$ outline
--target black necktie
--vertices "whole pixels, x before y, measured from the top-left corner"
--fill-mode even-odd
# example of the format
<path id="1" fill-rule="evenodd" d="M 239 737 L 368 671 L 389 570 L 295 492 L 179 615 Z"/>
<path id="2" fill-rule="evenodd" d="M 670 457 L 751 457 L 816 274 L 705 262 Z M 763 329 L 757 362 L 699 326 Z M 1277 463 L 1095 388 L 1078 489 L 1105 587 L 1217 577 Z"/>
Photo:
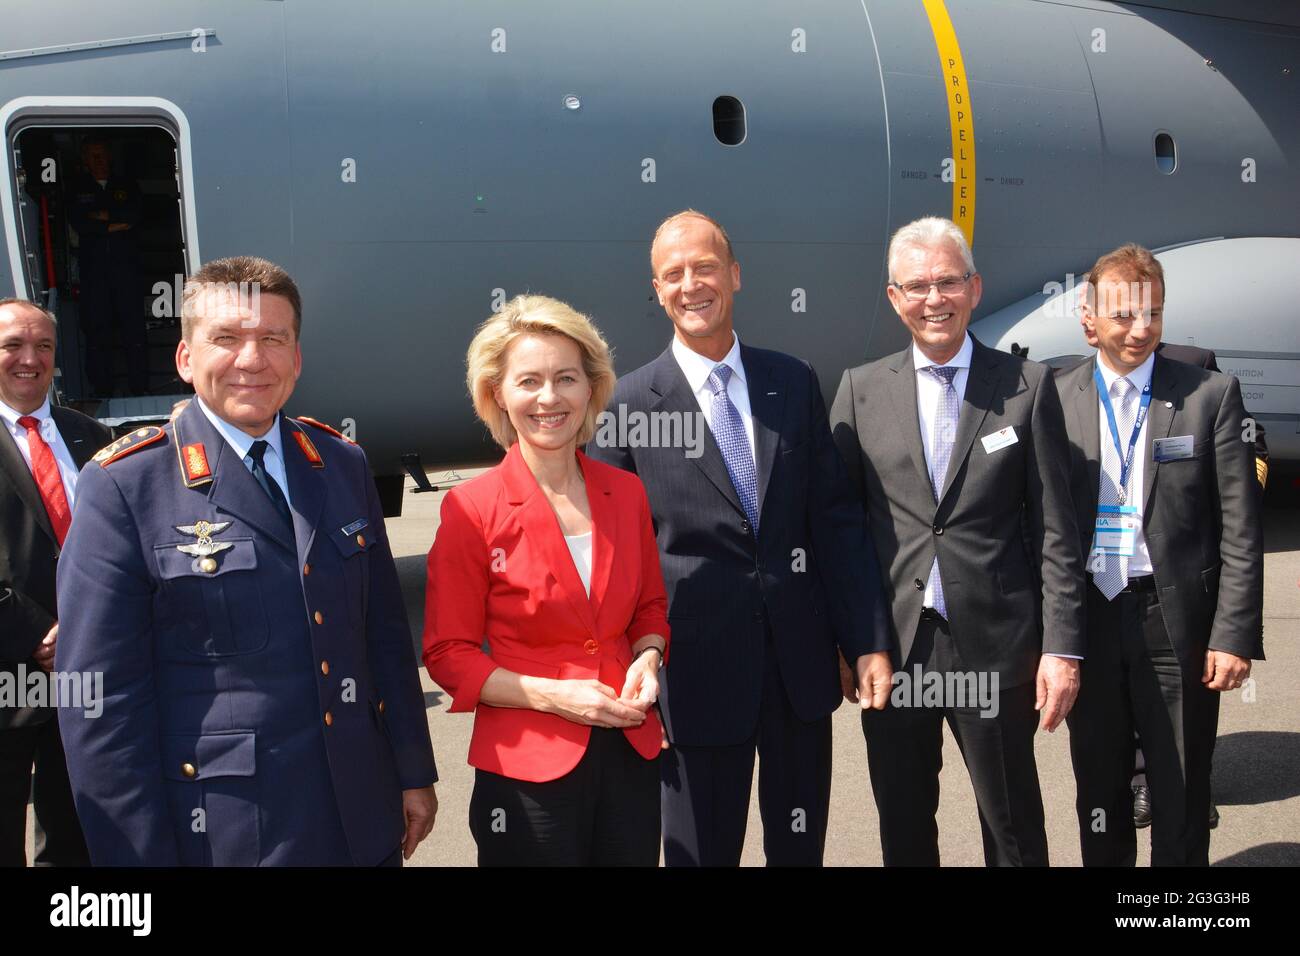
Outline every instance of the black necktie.
<path id="1" fill-rule="evenodd" d="M 265 454 L 269 446 L 265 440 L 257 440 L 252 445 L 249 452 L 249 456 L 253 461 L 252 474 L 271 500 L 277 511 L 289 526 L 293 526 L 289 507 L 283 491 L 275 480 L 266 470 L 264 460 Z"/>

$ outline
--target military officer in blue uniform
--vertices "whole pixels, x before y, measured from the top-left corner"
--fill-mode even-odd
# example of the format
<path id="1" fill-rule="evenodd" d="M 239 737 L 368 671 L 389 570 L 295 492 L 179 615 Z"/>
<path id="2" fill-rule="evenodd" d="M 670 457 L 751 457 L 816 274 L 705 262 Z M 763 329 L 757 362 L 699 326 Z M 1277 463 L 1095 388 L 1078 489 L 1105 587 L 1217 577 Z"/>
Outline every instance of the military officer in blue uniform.
<path id="1" fill-rule="evenodd" d="M 436 809 L 434 762 L 409 626 L 374 484 L 362 449 L 320 423 L 279 414 L 301 370 L 299 293 L 290 276 L 266 260 L 242 257 L 209 262 L 187 285 L 177 369 L 197 395 L 167 426 L 140 428 L 101 451 L 82 474 L 72 526 L 59 564 L 60 626 L 57 670 L 103 673 L 103 708 L 60 709 L 71 784 L 94 865 L 372 865 L 400 863 L 431 830 Z"/>

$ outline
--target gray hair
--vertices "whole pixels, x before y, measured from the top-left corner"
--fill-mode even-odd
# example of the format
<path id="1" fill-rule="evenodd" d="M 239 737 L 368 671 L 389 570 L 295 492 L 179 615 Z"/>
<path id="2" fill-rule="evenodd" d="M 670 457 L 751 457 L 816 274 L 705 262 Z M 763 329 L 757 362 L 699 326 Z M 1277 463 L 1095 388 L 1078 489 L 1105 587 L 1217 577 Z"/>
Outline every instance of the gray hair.
<path id="1" fill-rule="evenodd" d="M 52 324 L 57 331 L 58 325 L 58 321 L 55 315 L 50 311 L 46 309 L 38 303 L 30 300 L 12 297 L 0 298 L 0 307 L 11 305 L 20 305 L 28 307 L 44 315 Z"/>
<path id="2" fill-rule="evenodd" d="M 903 247 L 932 247 L 946 241 L 951 241 L 957 249 L 968 271 L 973 273 L 977 271 L 969 245 L 963 232 L 952 220 L 931 216 L 915 220 L 899 228 L 892 236 L 887 255 L 889 278 L 894 279 L 896 263 Z"/>

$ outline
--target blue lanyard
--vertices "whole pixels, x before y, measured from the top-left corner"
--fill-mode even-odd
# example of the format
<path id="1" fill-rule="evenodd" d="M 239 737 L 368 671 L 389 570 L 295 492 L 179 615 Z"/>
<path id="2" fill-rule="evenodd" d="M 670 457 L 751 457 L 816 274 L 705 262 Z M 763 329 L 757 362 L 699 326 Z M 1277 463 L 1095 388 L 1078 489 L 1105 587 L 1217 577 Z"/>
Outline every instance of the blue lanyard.
<path id="1" fill-rule="evenodd" d="M 1135 449 L 1151 400 L 1151 385 L 1149 380 L 1143 390 L 1138 411 L 1126 453 L 1121 446 L 1116 417 L 1109 393 L 1099 369 L 1094 368 L 1094 377 L 1100 398 L 1106 413 L 1110 431 L 1117 453 L 1123 457 L 1120 478 L 1121 504 L 1126 496 L 1129 474 Z"/>

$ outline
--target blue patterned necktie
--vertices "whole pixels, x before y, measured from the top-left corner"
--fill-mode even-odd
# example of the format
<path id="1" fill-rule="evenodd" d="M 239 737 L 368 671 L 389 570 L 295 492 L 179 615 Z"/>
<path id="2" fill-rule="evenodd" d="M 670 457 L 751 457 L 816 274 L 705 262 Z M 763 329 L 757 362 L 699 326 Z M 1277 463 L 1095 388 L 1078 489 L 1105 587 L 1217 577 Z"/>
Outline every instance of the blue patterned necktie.
<path id="1" fill-rule="evenodd" d="M 269 497 L 276 510 L 289 526 L 292 527 L 292 520 L 287 500 L 277 482 L 268 472 L 265 466 L 264 457 L 269 445 L 265 440 L 256 440 L 249 449 L 249 456 L 253 461 L 252 475 Z"/>
<path id="2" fill-rule="evenodd" d="M 727 394 L 727 386 L 733 370 L 727 364 L 718 364 L 709 374 L 708 383 L 712 393 L 711 414 L 711 429 L 721 451 L 727 471 L 756 537 L 759 529 L 756 472 L 754 460 L 741 416 Z"/>
<path id="3" fill-rule="evenodd" d="M 1119 491 L 1122 460 L 1107 427 L 1102 439 L 1099 506 L 1119 506 L 1121 502 Z M 1105 554 L 1095 557 L 1094 583 L 1108 600 L 1112 600 L 1127 586 L 1129 558 L 1123 555 Z M 1136 417 L 1135 400 L 1138 391 L 1127 378 L 1121 376 L 1115 379 L 1109 388 L 1115 413 L 1118 433 L 1122 441 L 1131 435 Z M 1132 485 L 1132 473 L 1129 478 Z"/>
<path id="4" fill-rule="evenodd" d="M 939 502 L 950 461 L 960 412 L 960 399 L 952 382 L 961 368 L 954 366 L 930 366 L 926 369 L 940 382 L 941 392 L 933 425 L 931 452 L 930 475 L 935 503 Z M 940 574 L 937 554 L 930 571 L 928 584 L 932 594 L 934 608 L 947 620 L 948 616 Z"/>

